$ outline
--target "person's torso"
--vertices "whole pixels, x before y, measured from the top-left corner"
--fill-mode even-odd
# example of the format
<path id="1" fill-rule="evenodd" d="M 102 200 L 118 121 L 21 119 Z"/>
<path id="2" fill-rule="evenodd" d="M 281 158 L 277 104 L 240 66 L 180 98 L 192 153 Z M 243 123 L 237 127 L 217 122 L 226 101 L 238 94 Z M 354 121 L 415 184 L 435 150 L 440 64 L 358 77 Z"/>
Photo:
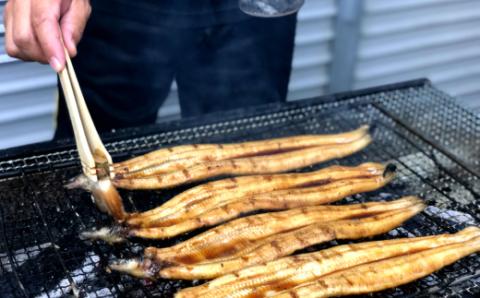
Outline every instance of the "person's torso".
<path id="1" fill-rule="evenodd" d="M 248 17 L 238 8 L 238 0 L 91 0 L 92 8 L 111 15 L 134 20 L 141 20 L 145 22 L 168 26 L 181 27 L 199 27 L 238 22 Z"/>

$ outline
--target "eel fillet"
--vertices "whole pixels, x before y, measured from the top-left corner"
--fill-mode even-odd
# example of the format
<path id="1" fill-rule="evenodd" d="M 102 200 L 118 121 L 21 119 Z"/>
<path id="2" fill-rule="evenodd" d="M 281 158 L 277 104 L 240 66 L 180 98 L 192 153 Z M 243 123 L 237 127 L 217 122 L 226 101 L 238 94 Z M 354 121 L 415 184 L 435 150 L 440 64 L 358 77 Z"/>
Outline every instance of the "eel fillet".
<path id="1" fill-rule="evenodd" d="M 181 218 L 185 213 L 192 212 L 199 214 L 221 204 L 238 199 L 263 193 L 279 191 L 279 190 L 296 189 L 325 185 L 332 182 L 357 178 L 361 178 L 380 177 L 379 183 L 382 184 L 382 179 L 391 180 L 395 171 L 395 166 L 391 164 L 386 166 L 378 163 L 364 163 L 356 167 L 336 166 L 331 166 L 317 171 L 302 173 L 267 175 L 261 175 L 231 178 L 211 182 L 194 187 L 176 196 L 162 205 L 151 210 L 135 214 L 130 214 L 129 218 L 126 223 L 130 226 L 148 227 L 150 222 L 156 222 L 155 226 L 160 226 L 161 221 L 166 221 L 164 225 L 169 225 L 167 220 L 172 220 L 176 218 Z"/>
<path id="2" fill-rule="evenodd" d="M 247 237 L 258 237 L 258 234 L 250 234 L 254 227 L 260 227 L 258 231 L 262 231 L 262 225 L 266 223 L 271 225 L 276 224 L 281 226 L 283 223 L 288 222 L 290 218 L 297 219 L 299 223 L 311 222 L 315 220 L 333 220 L 355 216 L 359 217 L 394 209 L 403 208 L 420 201 L 415 197 L 407 197 L 402 199 L 390 202 L 382 202 L 336 206 L 312 206 L 296 208 L 281 212 L 264 213 L 241 218 L 235 220 L 216 227 L 193 238 L 177 245 L 176 249 L 181 246 L 188 246 L 205 245 L 210 241 L 214 243 L 218 241 L 226 242 L 227 237 L 238 237 L 242 235 L 241 233 L 247 233 Z M 93 240 L 101 240 L 111 244 L 122 242 L 128 237 L 138 237 L 152 239 L 165 238 L 165 232 L 156 228 L 142 228 L 138 229 L 122 226 L 114 226 L 114 227 L 85 232 L 81 233 L 81 238 Z M 168 227 L 164 227 L 163 229 L 169 228 L 173 230 L 184 226 L 181 224 Z M 198 219 L 193 221 L 198 223 Z M 267 231 L 263 229 L 263 234 Z M 189 223 L 188 219 L 185 223 Z M 292 220 L 292 224 L 296 222 Z"/>
<path id="3" fill-rule="evenodd" d="M 368 133 L 362 137 L 350 143 L 308 148 L 271 155 L 238 158 L 238 159 L 221 160 L 197 164 L 190 167 L 157 175 L 137 178 L 116 178 L 112 180 L 116 187 L 128 189 L 164 189 L 224 175 L 241 175 L 262 174 L 283 172 L 308 166 L 337 158 L 341 158 L 352 154 L 361 150 L 370 144 L 372 139 Z"/>
<path id="4" fill-rule="evenodd" d="M 480 229 L 472 226 L 454 234 L 446 234 L 431 236 L 367 242 L 355 244 L 342 245 L 311 253 L 286 257 L 260 265 L 249 267 L 233 273 L 225 275 L 199 286 L 184 289 L 178 292 L 175 297 L 180 298 L 194 298 L 198 297 L 209 298 L 224 298 L 229 297 L 242 298 L 257 297 L 255 298 L 269 297 L 285 290 L 291 289 L 301 285 L 310 283 L 327 274 L 359 265 L 403 255 L 410 254 L 455 243 L 461 243 L 480 236 Z"/>
<path id="5" fill-rule="evenodd" d="M 395 210 L 383 208 L 385 212 L 376 214 L 370 211 L 361 218 L 338 219 L 343 217 L 339 216 L 336 220 L 320 222 L 275 234 L 265 235 L 256 239 L 234 238 L 234 242 L 215 243 L 197 248 L 190 247 L 186 245 L 183 250 L 175 247 L 164 249 L 146 248 L 143 262 L 138 261 L 122 262 L 111 265 L 112 269 L 129 273 L 133 275 L 148 278 L 209 279 L 250 266 L 274 260 L 293 253 L 298 250 L 317 244 L 337 239 L 355 239 L 372 236 L 384 233 L 394 228 L 424 209 L 424 205 L 417 201 L 413 205 Z M 360 215 L 351 214 L 352 218 Z"/>
<path id="6" fill-rule="evenodd" d="M 191 209 L 182 217 L 169 220 L 170 226 L 165 226 L 165 218 L 160 222 L 146 220 L 141 227 L 133 227 L 128 229 L 128 236 L 132 236 L 153 239 L 161 239 L 173 237 L 202 227 L 212 226 L 230 220 L 248 212 L 263 210 L 281 210 L 309 206 L 320 205 L 336 201 L 351 195 L 363 192 L 372 191 L 384 186 L 391 179 L 377 178 L 371 178 L 367 179 L 356 179 L 345 181 L 332 182 L 328 187 L 317 187 L 310 189 L 305 189 L 285 190 L 243 198 L 215 207 L 203 213 L 199 210 L 195 209 Z"/>
<path id="7" fill-rule="evenodd" d="M 297 174 L 282 174 L 270 176 L 248 177 L 241 177 L 234 183 L 231 179 L 217 181 L 188 190 L 172 199 L 161 206 L 149 211 L 124 216 L 123 226 L 117 226 L 82 233 L 84 239 L 101 240 L 111 243 L 122 242 L 125 237 L 133 236 L 146 238 L 157 239 L 172 237 L 198 228 L 215 225 L 249 212 L 261 210 L 279 210 L 323 204 L 339 200 L 347 196 L 363 192 L 373 191 L 382 187 L 391 181 L 395 174 L 395 167 L 392 163 L 386 166 L 374 163 L 365 163 L 356 167 L 348 167 L 334 166 L 314 172 Z"/>
<path id="8" fill-rule="evenodd" d="M 306 135 L 280 138 L 248 142 L 229 144 L 202 144 L 184 145 L 157 150 L 138 157 L 114 164 L 114 168 L 119 176 L 130 177 L 152 175 L 186 168 L 196 164 L 211 161 L 259 155 L 264 155 L 304 148 L 328 145 L 343 144 L 352 142 L 360 138 L 369 133 L 369 125 L 364 125 L 353 131 L 337 134 L 315 135 Z"/>
<path id="9" fill-rule="evenodd" d="M 426 276 L 447 266 L 466 256 L 480 251 L 480 237 L 476 237 L 465 242 L 455 243 L 407 255 L 400 256 L 361 265 L 332 273 L 319 278 L 312 282 L 285 291 L 273 296 L 277 298 L 290 298 L 295 297 L 310 298 L 333 297 L 362 294 L 380 291 L 405 284 Z"/>

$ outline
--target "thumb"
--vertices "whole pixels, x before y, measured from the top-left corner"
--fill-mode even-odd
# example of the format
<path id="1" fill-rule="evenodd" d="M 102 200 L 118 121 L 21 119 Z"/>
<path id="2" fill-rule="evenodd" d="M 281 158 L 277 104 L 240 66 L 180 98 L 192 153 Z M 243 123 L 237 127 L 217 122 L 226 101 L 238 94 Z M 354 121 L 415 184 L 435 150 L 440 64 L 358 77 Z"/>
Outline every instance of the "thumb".
<path id="1" fill-rule="evenodd" d="M 91 8 L 88 1 L 82 0 L 73 0 L 69 8 L 62 17 L 60 24 L 64 42 L 70 56 L 73 57 L 77 54 L 77 50 L 76 46 L 80 41 L 84 31 L 87 22 L 91 12 Z"/>

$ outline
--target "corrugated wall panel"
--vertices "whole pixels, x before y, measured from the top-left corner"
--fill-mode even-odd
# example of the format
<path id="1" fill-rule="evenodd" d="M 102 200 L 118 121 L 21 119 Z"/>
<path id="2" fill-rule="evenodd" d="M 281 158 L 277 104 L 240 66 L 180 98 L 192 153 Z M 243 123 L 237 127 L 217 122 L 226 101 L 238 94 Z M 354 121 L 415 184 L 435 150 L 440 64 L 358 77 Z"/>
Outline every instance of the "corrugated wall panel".
<path id="1" fill-rule="evenodd" d="M 16 60 L 7 56 L 4 47 L 4 29 L 3 24 L 0 27 L 0 148 L 12 147 L 34 142 L 44 141 L 50 139 L 53 133 L 53 113 L 55 104 L 54 99 L 56 81 L 56 77 L 49 67 L 35 63 L 27 63 Z M 6 1 L 0 1 L 0 23 L 3 23 L 3 9 Z"/>
<path id="2" fill-rule="evenodd" d="M 358 88 L 398 81 L 425 76 L 436 82 L 448 80 L 449 76 L 458 77 L 459 75 L 473 73 L 480 71 L 477 61 L 480 61 L 480 39 L 457 44 L 452 44 L 440 47 L 432 48 L 390 56 L 360 61 L 357 63 L 356 80 L 355 88 Z M 453 50 L 456 55 L 451 55 Z"/>
<path id="3" fill-rule="evenodd" d="M 451 2 L 451 0 L 399 0 L 401 1 L 393 0 L 367 0 L 365 6 L 365 11 L 372 13 L 388 12 L 394 10 L 416 9 L 423 6 L 433 4 L 439 4 L 443 2 Z"/>
<path id="4" fill-rule="evenodd" d="M 37 63 L 27 63 L 12 59 L 4 55 L 0 57 L 1 68 L 0 75 L 0 95 L 24 90 L 36 88 L 39 86 L 43 87 L 46 85 L 52 86 L 56 84 L 56 77 L 53 71 L 45 65 L 41 65 Z"/>
<path id="5" fill-rule="evenodd" d="M 0 148 L 12 147 L 30 143 L 48 140 L 52 137 L 54 124 L 53 119 L 56 78 L 51 72 L 47 66 L 42 66 L 37 64 L 14 61 L 8 63 L 0 64 Z"/>
<path id="6" fill-rule="evenodd" d="M 6 2 L 6 0 L 0 0 L 0 24 L 3 24 L 4 12 L 4 6 Z"/>
<path id="7" fill-rule="evenodd" d="M 45 87 L 40 87 L 29 90 L 28 89 L 18 92 L 2 95 L 0 102 L 0 127 L 4 123 L 15 121 L 21 121 L 37 115 L 52 115 L 55 108 L 55 101 L 51 99 L 54 98 L 54 92 L 50 86 Z"/>
<path id="8" fill-rule="evenodd" d="M 456 1 L 455 2 L 437 1 L 433 2 L 434 5 L 425 5 L 425 1 L 415 1 L 419 4 L 424 4 L 424 6 L 406 10 L 402 9 L 398 9 L 377 13 L 374 11 L 368 11 L 369 17 L 364 20 L 363 27 L 363 32 L 369 36 L 385 34 L 391 34 L 395 32 L 410 30 L 414 30 L 423 26 L 437 26 L 448 23 L 455 22 L 460 19 L 465 21 L 468 20 L 477 20 L 480 16 L 480 1 Z M 454 15 L 450 12 L 454 10 Z"/>
<path id="9" fill-rule="evenodd" d="M 335 1 L 306 1 L 305 5 L 299 13 L 298 18 L 296 41 L 296 45 L 292 65 L 292 71 L 289 89 L 288 100 L 295 100 L 317 96 L 325 93 L 325 90 L 329 82 L 329 74 L 328 67 L 332 59 L 331 46 L 333 40 L 335 36 L 334 21 L 336 15 L 337 9 Z"/>
<path id="10" fill-rule="evenodd" d="M 421 49 L 449 44 L 476 39 L 480 38 L 480 32 L 478 29 L 480 26 L 480 19 L 461 22 L 457 20 L 454 24 L 448 24 L 432 27 L 419 28 L 412 30 L 384 35 L 376 36 L 371 36 L 365 35 L 360 43 L 359 56 L 360 59 L 368 59 Z"/>
<path id="11" fill-rule="evenodd" d="M 357 59 L 355 67 L 353 88 L 359 88 L 395 82 L 421 77 L 427 77 L 432 80 L 434 84 L 453 95 L 461 97 L 464 101 L 473 100 L 474 97 L 462 97 L 463 95 L 474 94 L 480 91 L 479 77 L 480 71 L 480 0 L 417 0 L 413 1 L 397 0 L 386 1 L 376 0 L 365 0 L 360 31 L 360 38 Z"/>
<path id="12" fill-rule="evenodd" d="M 3 148 L 18 146 L 24 144 L 44 141 L 50 139 L 52 135 L 52 130 L 53 122 L 51 114 L 39 113 L 41 114 L 33 115 L 22 120 L 20 125 L 18 120 L 2 123 L 0 126 L 0 136 L 1 144 Z"/>

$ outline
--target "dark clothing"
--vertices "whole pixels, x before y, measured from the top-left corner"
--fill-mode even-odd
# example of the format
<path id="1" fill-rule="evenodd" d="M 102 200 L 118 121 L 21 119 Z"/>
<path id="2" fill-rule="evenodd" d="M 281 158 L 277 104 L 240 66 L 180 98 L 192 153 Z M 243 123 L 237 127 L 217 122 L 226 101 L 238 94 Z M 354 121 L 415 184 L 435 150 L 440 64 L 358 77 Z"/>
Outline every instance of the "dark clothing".
<path id="1" fill-rule="evenodd" d="M 103 14 L 108 14 L 116 18 L 128 19 L 146 24 L 159 25 L 181 28 L 194 28 L 218 25 L 222 25 L 234 23 L 249 17 L 238 8 L 238 0 L 133 0 L 97 0 L 98 3 L 92 3 L 93 6 Z"/>
<path id="2" fill-rule="evenodd" d="M 245 15 L 238 9 L 237 0 L 135 0 L 92 0 L 92 14 L 78 49 L 78 55 L 73 62 L 89 108 L 99 131 L 149 124 L 155 122 L 158 110 L 168 94 L 173 78 L 177 81 L 182 117 L 196 116 L 212 112 L 285 100 L 288 87 L 294 43 L 296 16 L 268 19 L 256 18 Z M 56 137 L 71 136 L 71 128 L 62 93 L 60 95 Z"/>

